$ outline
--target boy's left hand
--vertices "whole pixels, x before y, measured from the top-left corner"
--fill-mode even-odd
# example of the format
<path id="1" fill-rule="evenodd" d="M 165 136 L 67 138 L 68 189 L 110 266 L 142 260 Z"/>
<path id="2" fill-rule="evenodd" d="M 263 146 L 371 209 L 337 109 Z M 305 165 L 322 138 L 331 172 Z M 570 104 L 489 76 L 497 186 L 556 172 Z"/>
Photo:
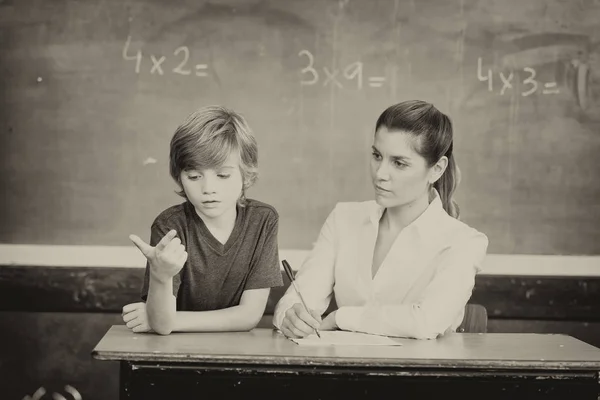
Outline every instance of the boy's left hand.
<path id="1" fill-rule="evenodd" d="M 152 331 L 148 323 L 148 319 L 146 309 L 146 303 L 142 302 L 128 304 L 123 307 L 122 316 L 125 323 L 127 327 L 135 333 L 151 332 Z"/>
<path id="2" fill-rule="evenodd" d="M 327 316 L 321 323 L 319 327 L 320 332 L 321 331 L 326 331 L 339 329 L 336 323 L 335 317 L 337 310 L 336 310 L 327 315 Z"/>

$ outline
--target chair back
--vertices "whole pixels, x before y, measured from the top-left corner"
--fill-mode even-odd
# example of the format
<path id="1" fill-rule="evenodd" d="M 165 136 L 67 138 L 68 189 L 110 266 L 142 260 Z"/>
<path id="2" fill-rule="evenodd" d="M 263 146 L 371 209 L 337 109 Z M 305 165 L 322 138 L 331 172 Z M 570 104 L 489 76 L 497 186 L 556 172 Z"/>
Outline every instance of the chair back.
<path id="1" fill-rule="evenodd" d="M 487 333 L 487 327 L 488 317 L 486 308 L 482 305 L 478 304 L 467 304 L 465 307 L 465 311 L 463 321 L 459 327 L 457 328 L 457 332 L 472 333 Z"/>

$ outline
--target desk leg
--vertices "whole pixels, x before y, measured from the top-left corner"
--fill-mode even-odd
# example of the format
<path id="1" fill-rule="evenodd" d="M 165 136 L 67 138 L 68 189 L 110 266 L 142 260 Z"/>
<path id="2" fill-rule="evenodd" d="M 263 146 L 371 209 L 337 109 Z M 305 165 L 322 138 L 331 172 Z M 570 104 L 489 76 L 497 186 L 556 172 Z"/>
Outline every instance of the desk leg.
<path id="1" fill-rule="evenodd" d="M 129 386 L 131 381 L 132 369 L 132 364 L 125 361 L 121 361 L 120 364 L 119 390 L 119 400 L 127 400 L 132 399 L 132 395 L 130 389 L 129 391 Z"/>

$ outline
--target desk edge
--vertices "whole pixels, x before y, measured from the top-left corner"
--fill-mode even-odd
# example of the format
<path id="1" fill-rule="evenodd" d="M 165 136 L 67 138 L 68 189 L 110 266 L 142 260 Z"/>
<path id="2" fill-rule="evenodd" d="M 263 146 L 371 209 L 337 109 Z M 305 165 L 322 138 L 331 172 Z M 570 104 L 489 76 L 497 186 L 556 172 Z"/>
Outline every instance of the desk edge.
<path id="1" fill-rule="evenodd" d="M 93 350 L 91 355 L 95 360 L 141 363 L 172 363 L 195 364 L 240 364 L 256 366 L 316 367 L 343 368 L 347 367 L 382 368 L 473 369 L 519 370 L 574 371 L 591 371 L 600 372 L 600 362 L 594 361 L 517 361 L 495 360 L 460 360 L 460 362 L 453 362 L 446 359 L 428 359 L 424 360 L 412 359 L 377 359 L 322 357 L 258 356 L 260 355 L 242 356 L 230 355 L 206 356 L 160 353 L 162 354 L 126 354 L 122 352 L 100 351 Z"/>

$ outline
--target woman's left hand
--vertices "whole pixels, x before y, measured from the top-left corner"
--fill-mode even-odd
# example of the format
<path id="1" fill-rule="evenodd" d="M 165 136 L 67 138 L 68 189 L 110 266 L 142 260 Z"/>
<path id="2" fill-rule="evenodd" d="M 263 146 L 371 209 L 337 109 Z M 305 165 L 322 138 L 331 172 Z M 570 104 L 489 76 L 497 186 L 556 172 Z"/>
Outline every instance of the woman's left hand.
<path id="1" fill-rule="evenodd" d="M 319 327 L 320 332 L 321 331 L 326 331 L 339 329 L 338 328 L 335 317 L 337 311 L 333 311 L 322 321 Z"/>

